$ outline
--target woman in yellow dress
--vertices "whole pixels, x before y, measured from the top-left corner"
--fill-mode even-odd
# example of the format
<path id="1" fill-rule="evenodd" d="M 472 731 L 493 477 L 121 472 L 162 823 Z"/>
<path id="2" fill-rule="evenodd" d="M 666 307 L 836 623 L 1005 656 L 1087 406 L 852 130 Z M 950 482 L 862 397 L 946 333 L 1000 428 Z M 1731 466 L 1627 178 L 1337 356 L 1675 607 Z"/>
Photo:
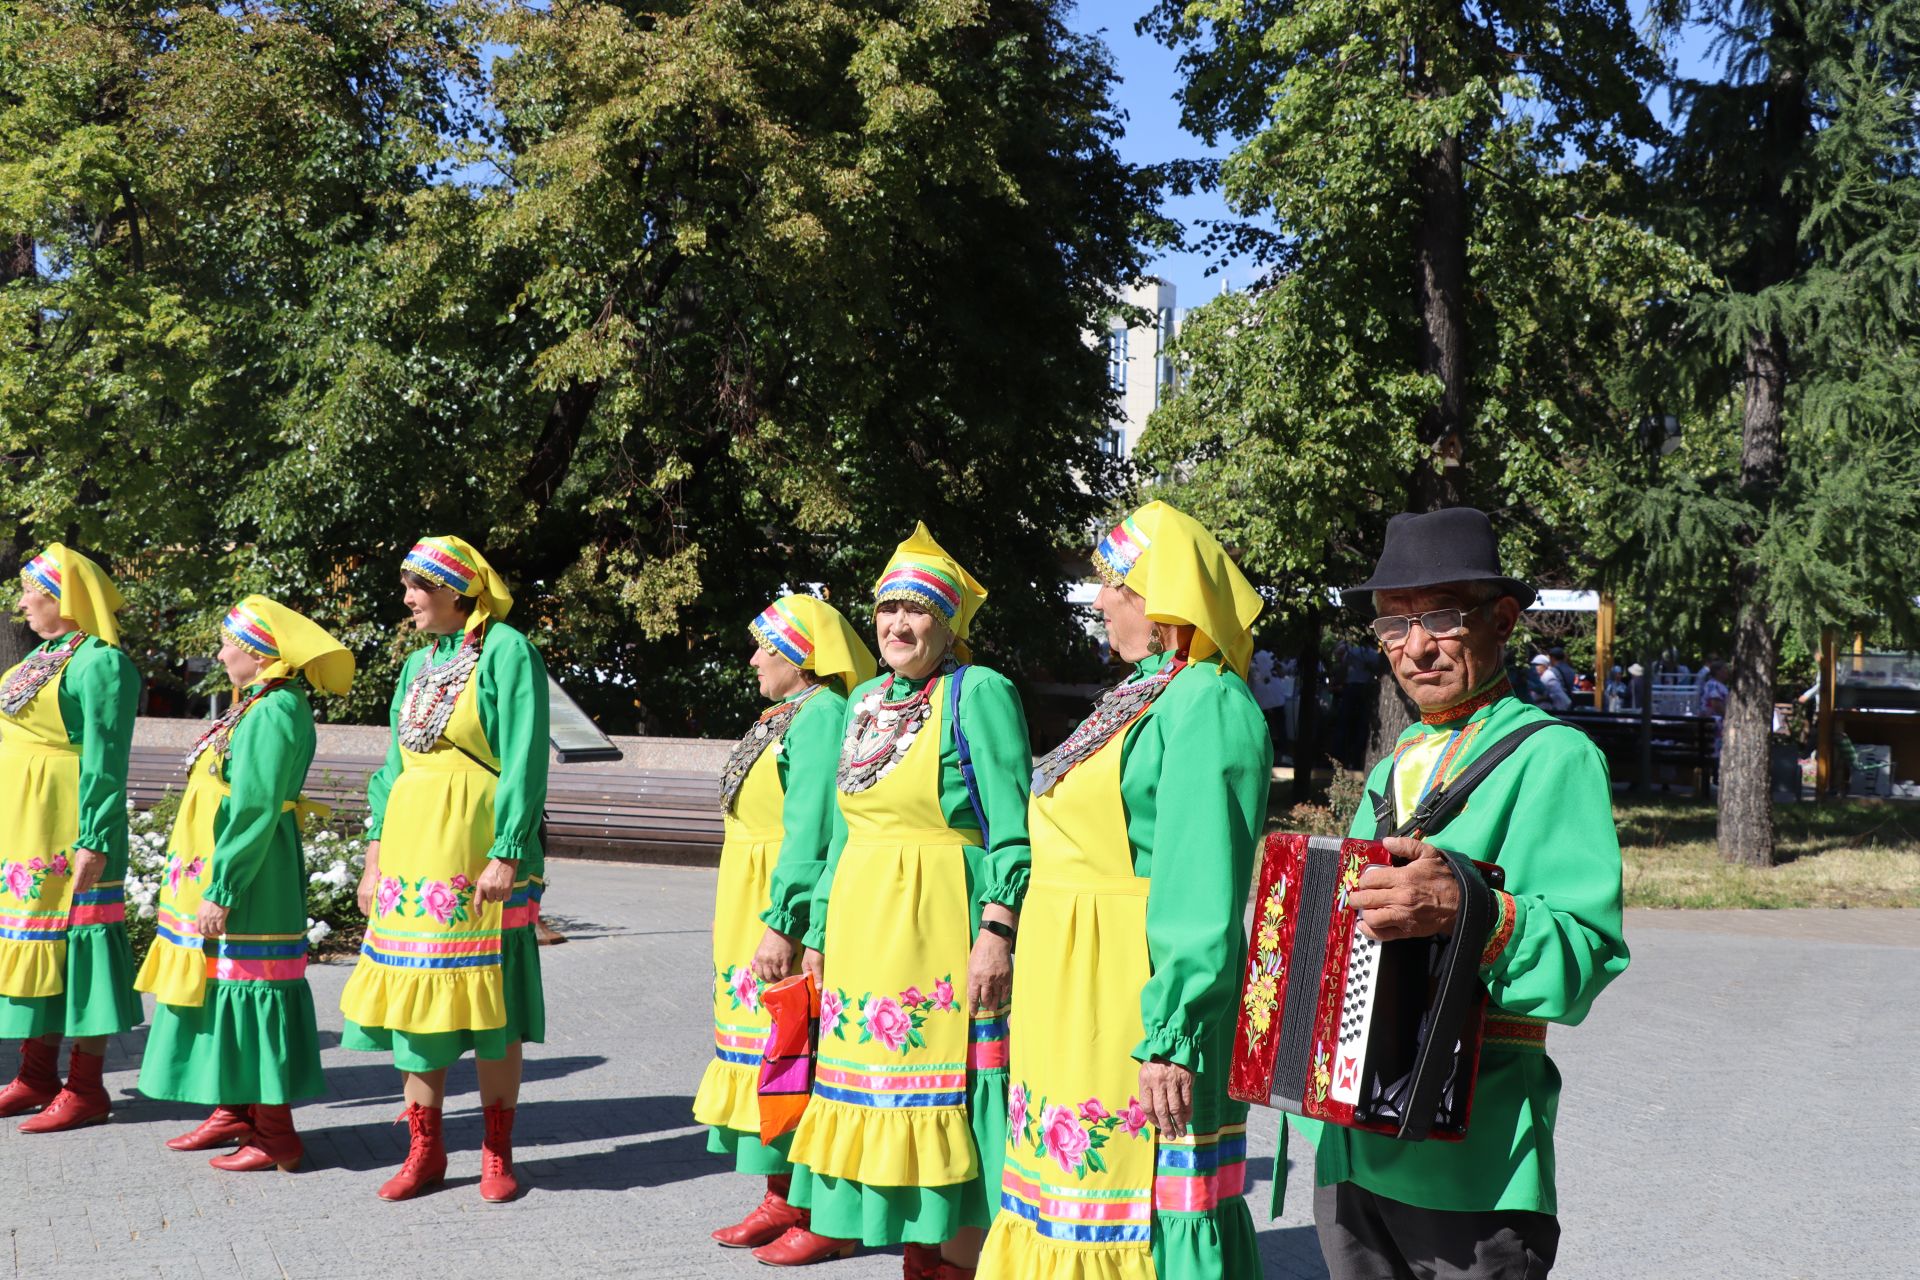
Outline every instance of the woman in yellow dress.
<path id="1" fill-rule="evenodd" d="M 815 887 L 803 963 L 822 977 L 820 1045 L 814 1092 L 793 1141 L 794 1203 L 811 1211 L 812 1230 L 796 1227 L 754 1256 L 789 1266 L 846 1251 L 846 1241 L 905 1246 L 905 1276 L 951 1280 L 970 1275 L 992 1213 L 1005 1118 L 1006 1024 L 1013 933 L 1027 881 L 1026 797 L 1031 758 L 1023 713 L 1010 681 L 969 661 L 965 638 L 986 591 L 920 527 L 896 551 L 876 586 L 876 636 L 888 672 L 854 690 L 839 762 L 838 803 L 848 834 Z"/>
<path id="2" fill-rule="evenodd" d="M 187 757 L 188 784 L 171 833 L 167 876 L 161 891 L 157 932 L 135 985 L 155 995 L 155 1011 L 142 1062 L 138 1088 L 149 1097 L 212 1106 L 212 1114 L 193 1130 L 166 1143 L 174 1151 L 197 1151 L 240 1143 L 240 1150 L 211 1158 L 212 1167 L 229 1171 L 293 1170 L 304 1156 L 290 1104 L 324 1093 L 315 1008 L 306 975 L 308 928 L 299 796 L 317 744 L 313 710 L 296 677 L 327 693 L 345 694 L 351 686 L 356 660 L 333 636 L 301 614 L 265 596 L 249 595 L 224 620 L 219 658 L 238 694 L 232 707 L 204 733 Z"/>
<path id="3" fill-rule="evenodd" d="M 1000 1212 L 981 1260 L 980 1275 L 998 1280 L 1236 1280 L 1261 1274 L 1253 1225 L 1244 1200 L 1246 1107 L 1225 1094 L 1246 943 L 1241 921 L 1268 799 L 1271 745 L 1260 710 L 1244 681 L 1260 599 L 1214 538 L 1191 518 L 1158 501 L 1132 514 L 1099 545 L 1093 561 L 1105 584 L 1098 597 L 1113 651 L 1136 668 L 1033 773 L 1031 810 L 1032 870 L 1014 990 L 1011 1089 Z"/>
<path id="4" fill-rule="evenodd" d="M 404 597 L 416 628 L 435 638 L 406 661 L 391 706 L 392 739 L 384 767 L 369 781 L 370 839 L 359 901 L 369 920 L 359 960 L 341 996 L 345 1048 L 389 1052 L 403 1076 L 411 1145 L 403 1166 L 378 1192 L 386 1200 L 410 1199 L 443 1181 L 447 1165 L 442 1129 L 446 1068 L 470 1050 L 474 1053 L 485 1123 L 479 1195 L 490 1202 L 512 1199 L 519 1190 L 512 1163 L 511 1136 L 520 1083 L 523 1043 L 544 1039 L 544 1004 L 534 924 L 544 883 L 539 829 L 546 800 L 549 750 L 549 702 L 544 664 L 526 636 L 503 621 L 513 602 L 504 582 L 477 549 L 457 537 L 429 537 L 416 544 L 400 567 Z"/>
<path id="5" fill-rule="evenodd" d="M 107 1037 L 130 1029 L 142 1020 L 125 920 L 124 885 L 128 857 L 127 768 L 140 690 L 138 672 L 120 649 L 116 615 L 124 602 L 102 568 L 57 542 L 24 566 L 21 610 L 42 643 L 0 680 L 0 874 L 0 1039 L 21 1039 L 21 1070 L 0 1095 L 0 1117 L 44 1108 L 18 1126 L 25 1133 L 54 1132 L 105 1121 L 112 1107 L 101 1079 Z M 75 1039 L 64 1089 L 56 1070 L 61 1037 Z"/>
<path id="6" fill-rule="evenodd" d="M 846 619 L 822 599 L 794 594 L 773 602 L 749 627 L 756 644 L 751 660 L 763 696 L 772 702 L 730 753 L 721 784 L 726 837 L 721 856 L 713 931 L 715 1056 L 706 1069 L 692 1108 L 697 1121 L 710 1126 L 709 1151 L 732 1157 L 738 1172 L 767 1179 L 765 1196 L 744 1220 L 711 1233 L 724 1248 L 750 1248 L 768 1244 L 795 1226 L 807 1226 L 807 1214 L 789 1204 L 791 1134 L 764 1146 L 759 1139 L 758 1071 L 770 1023 L 760 999 L 763 989 L 791 975 L 807 925 L 811 896 L 832 846 L 845 836 L 835 802 L 835 779 L 848 692 L 874 675 L 876 660 Z"/>

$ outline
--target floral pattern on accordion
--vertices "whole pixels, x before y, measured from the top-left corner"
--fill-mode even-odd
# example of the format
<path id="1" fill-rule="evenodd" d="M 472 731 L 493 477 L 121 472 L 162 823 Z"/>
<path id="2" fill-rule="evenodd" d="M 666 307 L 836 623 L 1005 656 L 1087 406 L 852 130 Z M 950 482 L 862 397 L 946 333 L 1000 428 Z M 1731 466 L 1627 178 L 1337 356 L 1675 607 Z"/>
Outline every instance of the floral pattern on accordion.
<path id="1" fill-rule="evenodd" d="M 1266 1036 L 1273 1025 L 1279 1002 L 1279 984 L 1284 973 L 1283 926 L 1285 922 L 1284 896 L 1287 888 L 1287 879 L 1283 876 L 1276 881 L 1263 902 L 1255 933 L 1254 945 L 1246 988 L 1242 1000 L 1249 1035 L 1258 1038 Z"/>

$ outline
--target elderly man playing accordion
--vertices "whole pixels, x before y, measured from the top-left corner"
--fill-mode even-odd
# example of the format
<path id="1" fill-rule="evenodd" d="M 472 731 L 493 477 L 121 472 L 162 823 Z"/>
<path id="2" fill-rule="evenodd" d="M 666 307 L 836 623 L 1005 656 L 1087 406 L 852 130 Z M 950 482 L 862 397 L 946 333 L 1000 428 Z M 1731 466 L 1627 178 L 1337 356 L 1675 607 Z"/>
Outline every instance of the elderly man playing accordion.
<path id="1" fill-rule="evenodd" d="M 1405 865 L 1367 869 L 1351 896 L 1367 934 L 1382 940 L 1450 934 L 1460 908 L 1460 888 L 1435 846 L 1503 868 L 1505 879 L 1478 972 L 1489 994 L 1486 1031 L 1466 1139 L 1414 1142 L 1308 1120 L 1294 1121 L 1317 1147 L 1315 1220 L 1332 1280 L 1386 1277 L 1432 1280 L 1528 1280 L 1548 1274 L 1559 1242 L 1552 1134 L 1561 1080 L 1546 1052 L 1548 1026 L 1581 1022 L 1599 992 L 1629 964 L 1621 913 L 1621 861 L 1604 758 L 1584 734 L 1513 697 L 1500 659 L 1532 588 L 1500 573 L 1493 529 L 1484 513 L 1458 508 L 1393 518 L 1373 578 L 1356 590 L 1371 593 L 1375 630 L 1397 679 L 1422 715 L 1367 777 L 1369 794 L 1351 826 L 1354 838 L 1388 837 L 1436 787 L 1445 787 L 1507 735 L 1545 721 L 1483 779 L 1462 811 L 1427 843 L 1417 838 L 1385 839 Z"/>

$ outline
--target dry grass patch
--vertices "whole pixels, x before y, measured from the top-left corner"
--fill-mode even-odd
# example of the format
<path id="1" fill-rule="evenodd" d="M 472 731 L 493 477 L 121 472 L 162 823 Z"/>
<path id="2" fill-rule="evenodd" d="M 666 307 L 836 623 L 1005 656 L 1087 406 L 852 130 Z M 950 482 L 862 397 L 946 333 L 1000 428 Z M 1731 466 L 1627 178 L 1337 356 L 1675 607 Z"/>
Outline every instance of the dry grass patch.
<path id="1" fill-rule="evenodd" d="M 1738 866 L 1721 861 L 1715 843 L 1716 813 L 1714 806 L 1688 800 L 1624 803 L 1615 807 L 1625 863 L 1625 894 L 1629 907 L 1681 908 L 1920 907 L 1920 809 L 1886 803 L 1837 803 L 1783 806 L 1778 809 L 1777 865 L 1769 869 Z"/>

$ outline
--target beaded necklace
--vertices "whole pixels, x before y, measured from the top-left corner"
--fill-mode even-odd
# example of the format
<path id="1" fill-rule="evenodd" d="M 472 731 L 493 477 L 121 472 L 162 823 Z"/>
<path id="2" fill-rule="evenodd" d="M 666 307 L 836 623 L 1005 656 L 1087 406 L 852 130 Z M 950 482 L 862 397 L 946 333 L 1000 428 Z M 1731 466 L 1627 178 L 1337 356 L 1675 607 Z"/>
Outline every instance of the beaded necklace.
<path id="1" fill-rule="evenodd" d="M 903 759 L 932 711 L 931 693 L 935 680 L 930 677 L 920 689 L 898 700 L 887 700 L 878 689 L 856 703 L 844 741 L 838 768 L 838 787 L 842 793 L 855 794 L 871 788 Z M 942 663 L 939 674 L 951 676 L 958 666 L 950 657 Z"/>
<path id="2" fill-rule="evenodd" d="M 436 666 L 431 650 L 410 685 L 402 706 L 397 732 L 401 747 L 417 753 L 430 753 L 441 738 L 453 712 L 457 700 L 478 665 L 486 625 L 467 632 L 452 654 Z"/>
<path id="3" fill-rule="evenodd" d="M 720 786 L 723 810 L 732 811 L 734 801 L 749 772 L 765 750 L 780 740 L 803 705 L 819 692 L 822 686 L 815 685 L 794 698 L 766 709 L 733 747 L 723 770 Z"/>
<path id="4" fill-rule="evenodd" d="M 1031 793 L 1036 796 L 1044 795 L 1073 768 L 1095 754 L 1142 715 L 1166 688 L 1177 673 L 1189 664 L 1185 651 L 1180 651 L 1156 673 L 1143 679 L 1129 679 L 1107 691 L 1088 716 L 1055 748 L 1036 765 L 1031 780 Z"/>
<path id="5" fill-rule="evenodd" d="M 210 750 L 214 753 L 220 771 L 224 774 L 231 757 L 231 736 L 237 723 L 258 700 L 287 682 L 283 679 L 275 679 L 265 683 L 242 699 L 237 700 L 198 740 L 184 758 L 185 769 L 190 772 L 203 754 Z"/>
<path id="6" fill-rule="evenodd" d="M 48 682 L 58 674 L 86 637 L 84 633 L 77 630 L 68 634 L 60 645 L 50 648 L 38 649 L 17 665 L 0 686 L 0 711 L 10 717 L 16 716 Z"/>

